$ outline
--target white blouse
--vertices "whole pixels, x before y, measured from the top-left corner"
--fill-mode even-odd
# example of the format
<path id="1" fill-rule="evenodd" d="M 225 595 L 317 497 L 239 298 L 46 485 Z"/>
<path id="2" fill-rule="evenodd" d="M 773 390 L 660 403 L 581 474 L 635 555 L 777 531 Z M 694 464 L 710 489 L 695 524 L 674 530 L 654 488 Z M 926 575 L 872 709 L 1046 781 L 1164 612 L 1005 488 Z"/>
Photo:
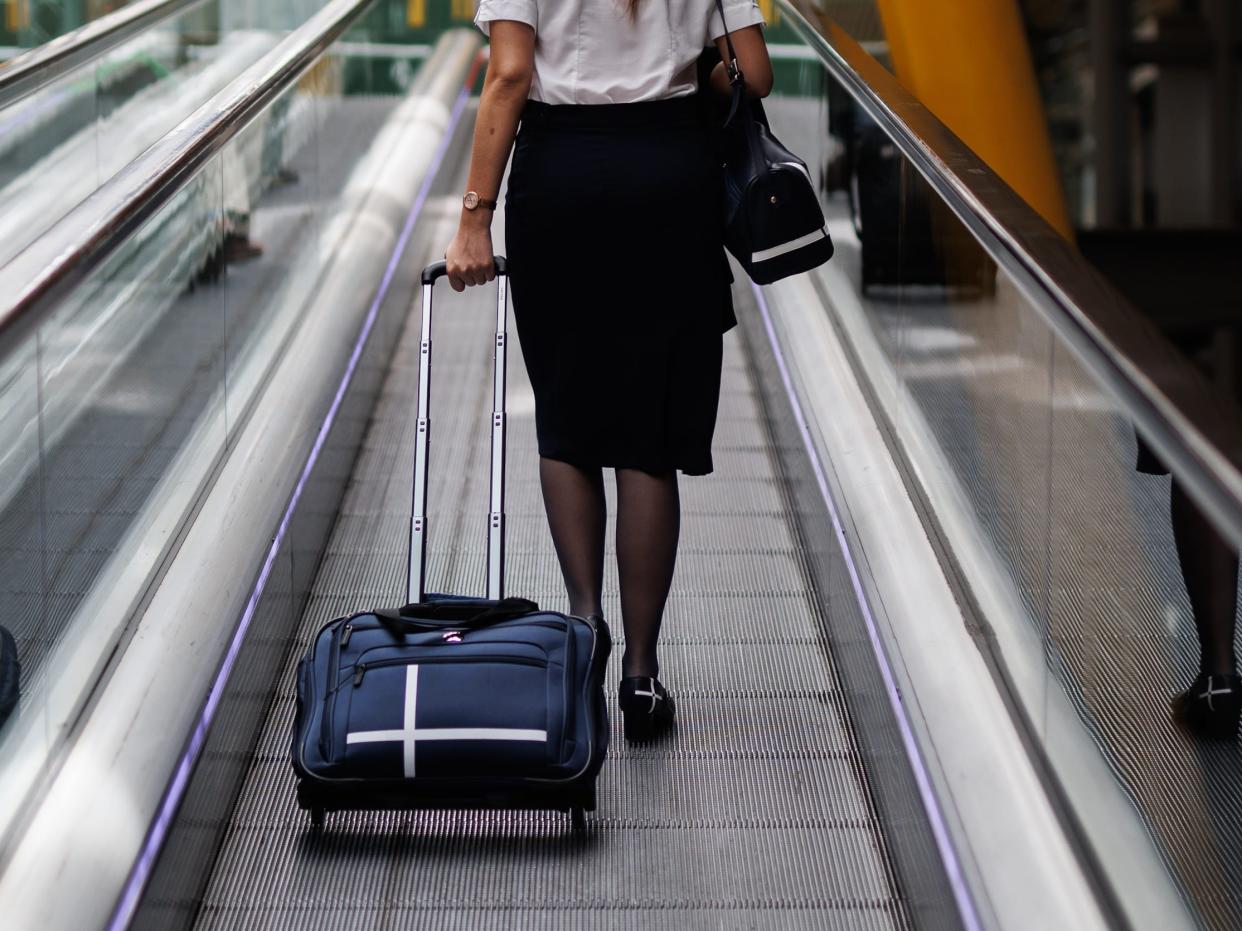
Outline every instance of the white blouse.
<path id="1" fill-rule="evenodd" d="M 697 88 L 695 62 L 702 49 L 725 32 L 714 0 L 640 0 L 636 19 L 631 19 L 626 0 L 479 0 L 474 23 L 487 35 L 492 20 L 512 20 L 530 24 L 536 31 L 534 76 L 529 98 L 551 104 L 604 104 L 657 100 L 693 94 Z M 755 0 L 722 0 L 730 31 L 765 22 Z"/>

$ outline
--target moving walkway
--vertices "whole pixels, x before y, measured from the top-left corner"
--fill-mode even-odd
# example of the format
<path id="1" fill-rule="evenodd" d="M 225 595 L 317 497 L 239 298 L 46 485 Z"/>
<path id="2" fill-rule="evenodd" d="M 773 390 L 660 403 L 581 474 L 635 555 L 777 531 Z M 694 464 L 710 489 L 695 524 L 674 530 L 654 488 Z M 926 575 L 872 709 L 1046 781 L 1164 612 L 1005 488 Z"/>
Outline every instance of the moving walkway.
<path id="1" fill-rule="evenodd" d="M 476 34 L 447 32 L 403 98 L 349 85 L 342 42 L 369 2 L 334 0 L 0 271 L 0 350 L 13 372 L 6 423 L 20 423 L 4 475 L 27 462 L 0 515 L 7 603 L 22 607 L 23 705 L 1 735 L 0 795 L 18 802 L 0 817 L 0 901 L 18 927 L 552 926 L 1088 928 L 1229 926 L 1232 857 L 1203 845 L 1231 816 L 1219 779 L 1173 793 L 1149 777 L 1211 756 L 1172 734 L 1155 707 L 1187 671 L 1189 629 L 1153 481 L 1132 475 L 1133 423 L 1234 539 L 1242 539 L 1242 485 L 1227 456 L 1229 432 L 1158 338 L 1137 338 L 1126 308 L 1010 191 L 867 58 L 807 9 L 780 6 L 806 47 L 768 107 L 776 132 L 818 168 L 829 159 L 833 96 L 848 95 L 893 141 L 901 183 L 922 182 L 995 264 L 996 288 L 862 287 L 858 241 L 843 197 L 825 201 L 839 257 L 819 273 L 756 290 L 737 273 L 738 328 L 728 340 L 714 475 L 685 483 L 683 548 L 665 629 L 664 663 L 683 716 L 670 741 L 641 749 L 616 738 L 600 782 L 600 807 L 580 837 L 555 813 L 336 813 L 320 833 L 295 806 L 287 754 L 293 706 L 291 664 L 312 629 L 349 609 L 394 601 L 402 592 L 421 265 L 442 253 L 458 213 L 482 57 Z M 440 318 L 436 457 L 459 468 L 434 470 L 431 575 L 444 588 L 481 591 L 490 295 L 467 292 Z M 311 99 L 309 132 L 287 157 L 297 181 L 261 192 L 251 222 L 267 248 L 261 261 L 198 280 L 199 263 L 160 265 L 176 235 L 179 255 L 209 256 L 221 233 L 228 147 L 244 145 L 258 114 Z M 554 607 L 562 596 L 534 476 L 533 402 L 521 365 L 511 367 L 509 588 Z M 1224 755 L 1197 770 L 1215 779 L 1230 764 Z M 606 613 L 619 616 L 609 576 Z"/>

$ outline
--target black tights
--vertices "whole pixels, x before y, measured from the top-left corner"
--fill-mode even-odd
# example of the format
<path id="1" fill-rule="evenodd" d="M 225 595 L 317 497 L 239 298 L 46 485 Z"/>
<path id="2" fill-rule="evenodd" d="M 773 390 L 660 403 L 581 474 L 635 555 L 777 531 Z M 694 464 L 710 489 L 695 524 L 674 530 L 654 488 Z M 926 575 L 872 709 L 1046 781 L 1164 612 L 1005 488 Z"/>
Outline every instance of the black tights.
<path id="1" fill-rule="evenodd" d="M 1201 671 L 1209 676 L 1235 673 L 1234 638 L 1237 592 L 1238 558 L 1232 546 L 1224 540 L 1174 479 L 1172 485 L 1172 524 L 1182 573 L 1194 615 L 1201 648 Z"/>
<path id="2" fill-rule="evenodd" d="M 617 469 L 616 474 L 618 500 L 616 539 L 622 614 L 626 645 L 622 666 L 622 676 L 658 675 L 657 643 L 664 607 L 671 585 L 680 530 L 680 509 L 676 472 L 655 475 L 632 469 Z M 548 458 L 540 458 L 540 478 L 549 525 L 567 589 L 572 615 L 602 615 L 602 588 L 606 510 L 602 470 L 583 468 Z"/>

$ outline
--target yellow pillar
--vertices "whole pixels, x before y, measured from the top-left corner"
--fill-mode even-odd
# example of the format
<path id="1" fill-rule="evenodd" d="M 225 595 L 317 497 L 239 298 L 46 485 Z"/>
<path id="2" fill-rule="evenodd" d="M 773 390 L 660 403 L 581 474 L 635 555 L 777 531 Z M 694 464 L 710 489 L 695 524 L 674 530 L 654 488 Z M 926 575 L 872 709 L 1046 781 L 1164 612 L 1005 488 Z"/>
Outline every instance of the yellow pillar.
<path id="1" fill-rule="evenodd" d="M 1017 0 L 877 0 L 897 78 L 1053 226 L 1069 239 L 1073 234 L 1047 128 L 1043 106 Z"/>
<path id="2" fill-rule="evenodd" d="M 16 31 L 27 28 L 29 24 L 29 0 L 8 0 L 5 4 L 5 26 L 10 31 Z"/>
<path id="3" fill-rule="evenodd" d="M 420 28 L 424 26 L 426 22 L 426 0 L 407 0 L 406 19 L 406 25 L 411 28 Z"/>

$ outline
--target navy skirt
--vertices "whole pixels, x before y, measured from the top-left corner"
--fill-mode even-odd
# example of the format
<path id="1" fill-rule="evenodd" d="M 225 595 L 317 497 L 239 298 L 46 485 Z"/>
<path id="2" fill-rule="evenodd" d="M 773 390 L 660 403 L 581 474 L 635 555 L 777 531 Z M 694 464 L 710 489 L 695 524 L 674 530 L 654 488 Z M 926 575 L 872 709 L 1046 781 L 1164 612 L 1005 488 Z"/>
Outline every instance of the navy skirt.
<path id="1" fill-rule="evenodd" d="M 723 247 L 720 163 L 697 97 L 652 102 L 593 106 L 526 104 L 516 140 L 506 198 L 506 241 L 512 297 L 519 338 L 535 396 L 539 455 L 586 467 L 634 468 L 651 473 L 705 474 L 712 471 L 711 446 L 719 400 L 723 332 L 735 323 L 730 291 L 732 278 Z"/>

